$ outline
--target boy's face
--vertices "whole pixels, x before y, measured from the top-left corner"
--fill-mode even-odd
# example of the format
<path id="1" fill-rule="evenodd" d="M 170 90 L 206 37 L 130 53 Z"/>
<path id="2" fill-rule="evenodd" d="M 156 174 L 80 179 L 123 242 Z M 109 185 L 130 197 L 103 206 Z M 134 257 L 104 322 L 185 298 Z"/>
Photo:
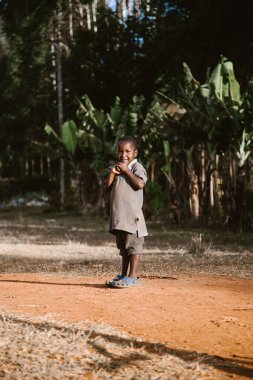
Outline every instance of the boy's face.
<path id="1" fill-rule="evenodd" d="M 117 152 L 117 158 L 119 162 L 125 162 L 127 165 L 131 163 L 137 156 L 137 149 L 131 142 L 125 141 L 118 143 Z"/>

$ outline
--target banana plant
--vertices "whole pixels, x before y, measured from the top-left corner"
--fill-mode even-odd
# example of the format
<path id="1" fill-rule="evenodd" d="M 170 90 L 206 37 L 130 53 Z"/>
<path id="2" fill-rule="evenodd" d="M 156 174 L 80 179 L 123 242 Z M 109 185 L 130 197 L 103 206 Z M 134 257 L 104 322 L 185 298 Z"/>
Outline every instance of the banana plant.
<path id="1" fill-rule="evenodd" d="M 81 125 L 78 132 L 78 140 L 80 149 L 83 151 L 86 149 L 90 149 L 96 157 L 96 159 L 93 163 L 93 166 L 99 166 L 100 158 L 99 160 L 98 156 L 112 153 L 113 149 L 111 140 L 108 137 L 108 133 L 113 127 L 113 121 L 109 114 L 105 112 L 94 107 L 90 99 L 87 95 L 84 95 L 81 100 L 78 99 L 79 106 L 77 111 L 77 115 L 79 122 Z"/>
<path id="2" fill-rule="evenodd" d="M 183 91 L 190 99 L 195 97 L 199 94 L 202 98 L 206 99 L 206 103 L 210 106 L 217 106 L 217 101 L 225 107 L 227 108 L 226 102 L 229 102 L 229 107 L 233 107 L 237 109 L 241 105 L 242 101 L 240 90 L 240 86 L 237 80 L 236 80 L 232 62 L 227 60 L 225 57 L 221 56 L 219 62 L 216 66 L 211 74 L 210 78 L 208 78 L 206 83 L 202 84 L 195 79 L 192 74 L 190 69 L 186 63 L 183 64 L 184 72 L 184 86 Z M 200 113 L 200 109 L 199 112 L 196 106 L 195 111 Z"/>
<path id="3" fill-rule="evenodd" d="M 209 85 L 213 87 L 214 93 L 219 101 L 224 102 L 228 99 L 233 102 L 233 106 L 237 106 L 241 104 L 242 102 L 240 91 L 240 86 L 235 77 L 233 66 L 232 62 L 227 60 L 225 57 L 221 56 L 220 61 L 214 70 L 209 80 Z M 210 102 L 210 92 L 209 94 L 209 104 Z"/>
<path id="4" fill-rule="evenodd" d="M 102 197 L 103 182 L 102 179 L 107 172 L 110 161 L 115 160 L 116 140 L 126 134 L 130 134 L 137 137 L 139 124 L 142 117 L 142 111 L 144 103 L 144 97 L 134 97 L 128 107 L 124 108 L 122 106 L 119 97 L 116 97 L 114 103 L 109 112 L 105 112 L 95 108 L 87 95 L 85 95 L 79 102 L 79 107 L 77 112 L 77 116 L 81 124 L 79 136 L 79 144 L 82 149 L 89 148 L 91 152 L 90 157 L 90 165 L 95 172 L 100 188 L 100 201 Z"/>
<path id="5" fill-rule="evenodd" d="M 241 139 L 241 140 L 238 145 L 239 145 L 237 151 L 236 150 L 236 155 L 238 159 L 238 165 L 240 168 L 244 166 L 251 152 L 250 150 L 253 139 L 253 133 L 246 133 L 244 129 L 243 131 Z"/>
<path id="6" fill-rule="evenodd" d="M 52 135 L 60 144 L 62 144 L 68 153 L 73 156 L 75 152 L 77 146 L 78 138 L 78 132 L 77 127 L 74 121 L 73 120 L 69 120 L 63 123 L 60 134 L 60 137 L 49 124 L 46 125 L 44 130 L 48 135 Z"/>
<path id="7" fill-rule="evenodd" d="M 79 102 L 79 106 L 77 114 L 82 126 L 81 126 L 83 143 L 90 145 L 95 155 L 101 154 L 101 157 L 104 161 L 113 157 L 115 152 L 115 144 L 118 139 L 119 138 L 126 134 L 137 136 L 140 123 L 142 119 L 142 110 L 144 106 L 144 98 L 135 96 L 133 97 L 131 102 L 127 107 L 123 108 L 119 97 L 115 97 L 115 101 L 110 110 L 110 112 L 104 112 L 103 110 L 99 110 L 94 107 L 87 95 L 85 95 Z"/>

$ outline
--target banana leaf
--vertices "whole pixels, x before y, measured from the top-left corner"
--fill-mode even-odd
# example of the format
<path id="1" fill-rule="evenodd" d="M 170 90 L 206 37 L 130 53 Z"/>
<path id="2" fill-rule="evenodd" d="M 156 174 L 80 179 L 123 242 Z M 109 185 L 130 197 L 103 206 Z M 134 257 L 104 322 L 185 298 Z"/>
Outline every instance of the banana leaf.
<path id="1" fill-rule="evenodd" d="M 69 120 L 64 123 L 62 127 L 61 132 L 62 141 L 67 151 L 73 155 L 75 152 L 77 144 L 77 128 L 75 122 L 71 120 Z"/>
<path id="2" fill-rule="evenodd" d="M 216 95 L 218 99 L 222 100 L 222 84 L 223 82 L 221 72 L 221 63 L 219 63 L 215 68 L 211 75 L 209 82 L 209 84 L 211 84 L 213 86 L 215 94 Z"/>
<path id="3" fill-rule="evenodd" d="M 118 125 L 120 123 L 122 115 L 122 108 L 120 104 L 120 99 L 121 98 L 117 97 L 115 98 L 115 102 L 112 108 L 111 107 L 110 118 L 115 125 Z"/>

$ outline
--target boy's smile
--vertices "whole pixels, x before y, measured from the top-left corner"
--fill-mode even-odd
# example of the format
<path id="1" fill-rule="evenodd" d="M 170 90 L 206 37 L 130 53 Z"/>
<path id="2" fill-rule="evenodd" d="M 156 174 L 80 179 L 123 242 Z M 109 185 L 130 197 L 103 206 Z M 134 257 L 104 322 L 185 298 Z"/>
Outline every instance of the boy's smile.
<path id="1" fill-rule="evenodd" d="M 117 154 L 117 160 L 118 158 L 119 162 L 123 162 L 127 164 L 128 165 L 136 158 L 137 154 L 137 150 L 135 146 L 130 142 L 126 141 L 125 141 L 118 143 Z"/>

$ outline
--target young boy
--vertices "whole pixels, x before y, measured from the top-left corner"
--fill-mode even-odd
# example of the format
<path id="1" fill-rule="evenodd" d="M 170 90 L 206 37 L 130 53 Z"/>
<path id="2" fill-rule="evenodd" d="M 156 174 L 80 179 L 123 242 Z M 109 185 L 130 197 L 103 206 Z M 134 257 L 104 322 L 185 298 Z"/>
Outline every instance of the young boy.
<path id="1" fill-rule="evenodd" d="M 110 172 L 105 183 L 105 188 L 110 190 L 110 218 L 109 231 L 116 236 L 116 243 L 122 257 L 122 270 L 121 275 L 117 275 L 113 280 L 106 281 L 106 285 L 117 288 L 123 288 L 137 286 L 141 283 L 140 278 L 136 276 L 139 262 L 139 255 L 143 250 L 144 236 L 148 235 L 142 210 L 143 202 L 143 189 L 147 180 L 147 174 L 145 169 L 136 159 L 138 151 L 135 139 L 130 136 L 126 136 L 118 140 L 117 147 L 117 163 L 110 167 Z"/>

